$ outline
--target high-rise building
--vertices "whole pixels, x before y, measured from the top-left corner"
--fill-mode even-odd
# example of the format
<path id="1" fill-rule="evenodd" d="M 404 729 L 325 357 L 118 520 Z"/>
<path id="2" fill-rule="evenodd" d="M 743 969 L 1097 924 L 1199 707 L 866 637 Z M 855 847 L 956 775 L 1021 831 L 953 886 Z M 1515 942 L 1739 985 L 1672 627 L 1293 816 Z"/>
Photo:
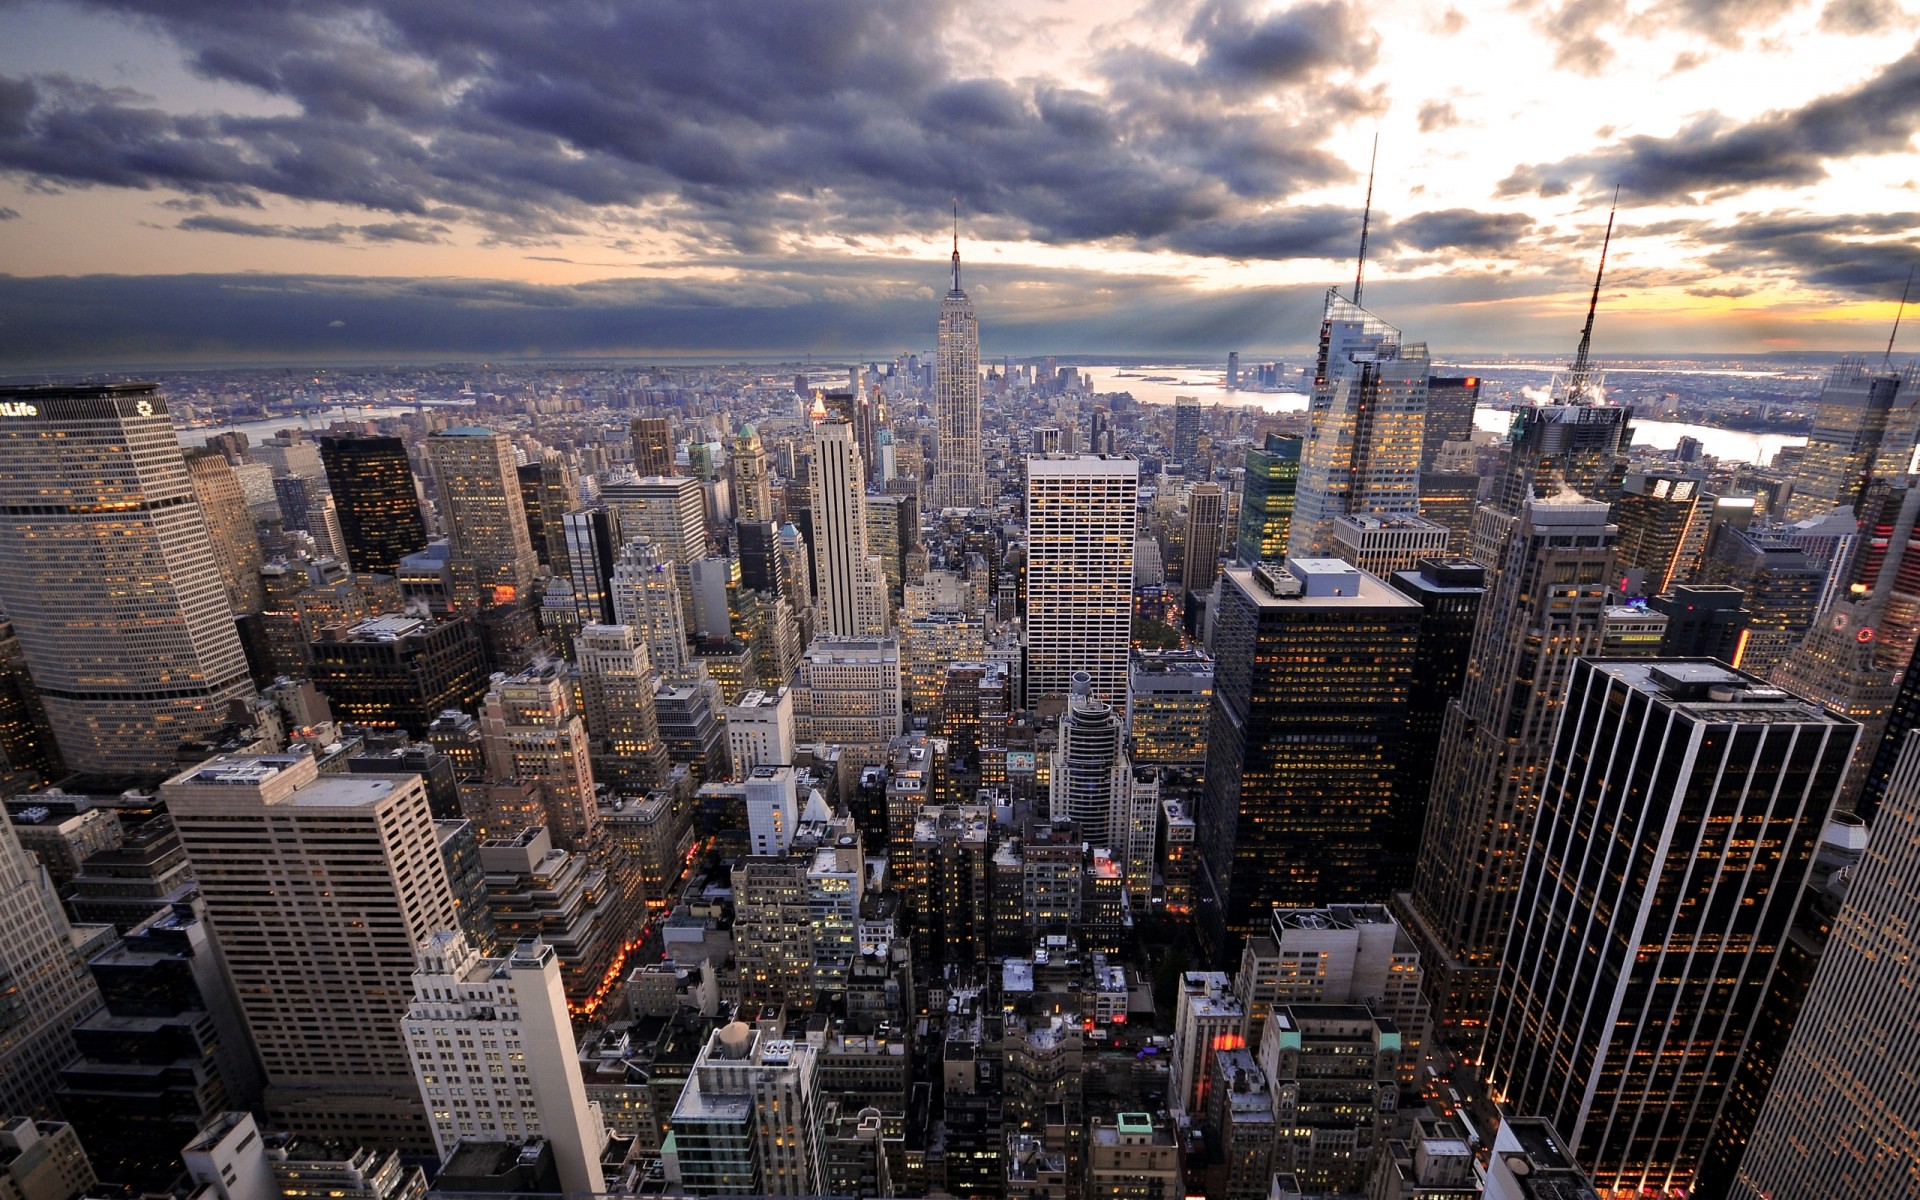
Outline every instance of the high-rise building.
<path id="1" fill-rule="evenodd" d="M 692 1195 L 810 1196 L 820 1194 L 817 1051 L 810 1042 L 781 1039 L 738 1020 L 711 1033 L 671 1114 L 675 1164 L 682 1186 Z"/>
<path id="2" fill-rule="evenodd" d="M 71 1124 L 17 1115 L 0 1122 L 0 1192 L 24 1200 L 78 1200 L 92 1189 L 96 1179 L 87 1154 Z"/>
<path id="3" fill-rule="evenodd" d="M 667 783 L 669 761 L 660 732 L 654 694 L 657 678 L 648 655 L 646 642 L 631 625 L 591 624 L 583 627 L 575 642 L 584 721 L 588 733 L 594 779 L 629 795 L 642 794 Z"/>
<path id="4" fill-rule="evenodd" d="M 1577 400 L 1558 395 L 1554 403 L 1518 410 L 1509 437 L 1505 468 L 1494 480 L 1490 496 L 1474 510 L 1472 537 L 1466 548 L 1470 556 L 1490 570 L 1497 569 L 1505 544 L 1519 523 L 1522 506 L 1529 497 L 1551 500 L 1564 491 L 1602 500 L 1615 495 L 1631 443 L 1630 410 L 1590 400 L 1599 386 L 1596 372 L 1589 371 Z"/>
<path id="5" fill-rule="evenodd" d="M 884 570 L 878 558 L 868 553 L 864 469 L 850 422 L 830 418 L 816 425 L 811 465 L 816 562 L 820 607 L 820 633 L 841 637 L 882 636 L 886 632 L 888 608 Z"/>
<path id="6" fill-rule="evenodd" d="M 259 539 L 246 499 L 230 464 L 216 450 L 186 450 L 187 468 L 207 527 L 209 541 L 235 616 L 260 612 L 264 602 L 259 573 L 263 560 Z"/>
<path id="7" fill-rule="evenodd" d="M 1049 817 L 1054 822 L 1073 821 L 1090 845 L 1122 851 L 1132 776 L 1125 749 L 1124 726 L 1112 705 L 1090 696 L 1091 680 L 1084 672 L 1075 675 L 1065 714 L 1061 721 L 1059 739 L 1051 758 Z"/>
<path id="8" fill-rule="evenodd" d="M 1026 706 L 1031 708 L 1041 696 L 1067 696 L 1073 673 L 1085 670 L 1092 678 L 1092 696 L 1109 703 L 1124 704 L 1131 636 L 1133 575 L 1139 481 L 1139 464 L 1131 458 L 1086 455 L 1030 458 L 1027 463 L 1028 554 L 1025 623 L 1027 641 Z"/>
<path id="9" fill-rule="evenodd" d="M 771 492 L 769 458 L 760 436 L 751 424 L 742 428 L 735 441 L 732 459 L 736 519 L 739 523 L 770 522 L 775 518 Z"/>
<path id="10" fill-rule="evenodd" d="M 1664 594 L 1672 585 L 1690 582 L 1705 548 L 1714 499 L 1704 491 L 1705 476 L 1677 471 L 1650 472 L 1638 471 L 1626 475 L 1619 495 L 1613 502 L 1611 518 L 1619 530 L 1618 551 L 1619 591 L 1626 596 L 1649 597 Z"/>
<path id="11" fill-rule="evenodd" d="M 823 635 L 816 637 L 804 654 L 794 686 L 794 713 L 796 736 L 801 743 L 820 742 L 842 745 L 862 761 L 882 762 L 888 743 L 900 733 L 903 713 L 898 642 L 891 638 L 840 638 Z"/>
<path id="12" fill-rule="evenodd" d="M 1466 554 L 1472 543 L 1473 513 L 1479 502 L 1481 477 L 1475 474 L 1423 472 L 1420 481 L 1419 515 L 1424 519 L 1445 527 L 1449 532 L 1449 545 L 1455 547 L 1458 553 Z"/>
<path id="13" fill-rule="evenodd" d="M 1459 698 L 1447 710 L 1409 906 L 1403 914 L 1420 947 L 1435 1017 L 1456 1048 L 1469 1053 L 1477 1045 L 1507 930 L 1514 919 L 1514 896 L 1530 839 L 1538 782 L 1548 757 L 1573 662 L 1601 651 L 1607 582 L 1614 574 L 1614 529 L 1606 505 L 1565 493 L 1557 500 L 1526 499 L 1500 561 L 1490 568 Z"/>
<path id="14" fill-rule="evenodd" d="M 54 735 L 11 622 L 0 616 L 0 795 L 10 795 L 54 782 L 62 772 Z"/>
<path id="15" fill-rule="evenodd" d="M 615 561 L 609 587 L 616 622 L 638 629 L 647 646 L 651 662 L 662 678 L 674 679 L 685 673 L 689 662 L 686 607 L 682 602 L 681 580 L 672 562 L 663 558 L 654 542 L 639 536 L 623 545 Z"/>
<path id="16" fill-rule="evenodd" d="M 1920 923 L 1920 741 L 1907 730 L 1899 736 L 1865 851 L 1826 943 L 1816 973 L 1745 1150 L 1731 1194 L 1744 1200 L 1859 1200 L 1912 1193 L 1920 1176 L 1920 1148 L 1908 1132 L 1920 1126 L 1920 1091 L 1907 1084 L 1913 1061 L 1912 1031 L 1920 1021 L 1920 998 L 1910 984 L 1915 932 Z"/>
<path id="17" fill-rule="evenodd" d="M 444 622 L 413 616 L 388 615 L 323 630 L 319 638 L 306 646 L 310 677 L 341 722 L 381 729 L 399 729 L 422 738 L 438 716 L 448 710 L 470 710 L 486 692 L 487 676 L 481 644 L 472 622 L 460 616 Z"/>
<path id="18" fill-rule="evenodd" d="M 1333 554 L 1332 525 L 1340 515 L 1417 515 L 1429 362 L 1425 343 L 1402 342 L 1400 331 L 1329 289 L 1323 319 L 1306 444 L 1303 451 L 1294 516 L 1289 533 L 1288 556 L 1304 558 Z"/>
<path id="19" fill-rule="evenodd" d="M 690 631 L 693 627 L 691 564 L 709 554 L 704 494 L 699 480 L 687 477 L 642 476 L 612 479 L 601 484 L 600 501 L 617 512 L 620 535 L 626 539 L 645 538 L 653 542 L 659 558 L 671 565 L 678 579 L 684 624 Z"/>
<path id="20" fill-rule="evenodd" d="M 1087 1139 L 1086 1200 L 1175 1200 L 1185 1194 L 1181 1176 L 1179 1139 L 1169 1122 L 1146 1112 L 1118 1112 L 1111 1122 L 1095 1116 Z"/>
<path id="21" fill-rule="evenodd" d="M 753 689 L 743 695 L 738 704 L 726 706 L 725 725 L 732 773 L 735 778 L 743 778 L 756 766 L 775 766 L 794 763 L 796 747 L 793 692 L 787 686 L 769 689 Z"/>
<path id="22" fill-rule="evenodd" d="M 1909 396 L 1920 383 L 1920 365 L 1910 365 L 1902 371 L 1873 371 L 1863 359 L 1847 357 L 1835 365 L 1823 387 L 1816 408 L 1814 426 L 1787 505 L 1787 519 L 1792 522 L 1822 516 L 1835 507 L 1847 506 L 1860 513 L 1866 485 L 1877 474 L 1906 474 L 1907 462 L 1898 460 L 1914 447 L 1914 420 L 1910 404 L 1895 404 L 1902 393 Z"/>
<path id="23" fill-rule="evenodd" d="M 1876 660 L 1878 631 L 1873 623 L 1873 606 L 1867 601 L 1843 598 L 1822 612 L 1804 637 L 1767 677 L 1772 683 L 1833 713 L 1858 722 L 1862 731 L 1846 781 L 1838 797 L 1839 807 L 1850 811 L 1869 776 L 1899 692 L 1899 671 Z"/>
<path id="24" fill-rule="evenodd" d="M 1448 708 L 1459 695 L 1465 679 L 1486 581 L 1486 570 L 1468 558 L 1423 560 L 1417 570 L 1396 572 L 1388 582 L 1420 604 L 1422 610 L 1407 716 L 1406 730 L 1394 783 L 1393 818 L 1382 869 L 1391 892 L 1411 887 Z"/>
<path id="25" fill-rule="evenodd" d="M 1330 538 L 1331 555 L 1385 580 L 1395 573 L 1414 569 L 1421 560 L 1445 557 L 1451 533 L 1446 527 L 1417 516 L 1390 516 L 1348 515 L 1333 521 Z"/>
<path id="26" fill-rule="evenodd" d="M 539 564 L 549 568 L 555 576 L 564 578 L 570 574 L 564 516 L 578 505 L 578 474 L 563 453 L 549 448 L 535 460 L 520 466 L 517 472 L 530 536 Z"/>
<path id="27" fill-rule="evenodd" d="M 0 1108 L 9 1114 L 31 1115 L 48 1111 L 58 1070 L 77 1055 L 73 1031 L 77 1022 L 101 1006 L 100 990 L 83 966 L 80 952 L 51 882 L 38 860 L 23 848 L 12 822 L 0 815 L 0 922 L 8 932 L 0 941 L 0 980 L 5 981 L 5 1007 L 0 1010 Z"/>
<path id="28" fill-rule="evenodd" d="M 1481 382 L 1478 377 L 1432 376 L 1428 383 L 1428 398 L 1423 430 L 1422 471 L 1433 471 L 1441 451 L 1446 443 L 1470 442 L 1474 429 L 1474 413 L 1481 394 Z"/>
<path id="29" fill-rule="evenodd" d="M 189 857 L 266 1077 L 265 1107 L 277 1123 L 322 1136 L 428 1153 L 434 1144 L 406 1047 L 404 1023 L 416 947 L 435 931 L 460 927 L 424 784 L 418 775 L 321 774 L 312 755 L 218 756 L 169 779 L 160 789 Z"/>
<path id="30" fill-rule="evenodd" d="M 1132 759 L 1136 765 L 1174 767 L 1198 773 L 1205 767 L 1215 675 L 1215 662 L 1201 650 L 1135 650 L 1131 652 L 1128 721 Z"/>
<path id="31" fill-rule="evenodd" d="M 448 1163 L 461 1142 L 544 1142 L 551 1148 L 563 1190 L 587 1195 L 608 1190 L 600 1158 L 610 1137 L 598 1105 L 588 1101 L 555 951 L 537 937 L 519 941 L 505 958 L 485 958 L 457 930 L 433 932 L 418 948 L 419 965 L 412 978 L 412 1000 L 405 1013 L 406 1042 L 441 1162 Z"/>
<path id="32" fill-rule="evenodd" d="M 160 774 L 170 769 L 179 742 L 205 734 L 225 720 L 227 701 L 254 693 L 229 599 L 165 400 L 148 384 L 0 388 L 0 598 L 0 609 L 10 618 L 68 769 L 109 774 Z"/>
<path id="33" fill-rule="evenodd" d="M 957 228 L 951 264 L 951 288 L 943 299 L 937 332 L 934 405 L 939 424 L 934 499 L 936 508 L 976 508 L 988 503 L 981 439 L 980 412 L 979 331 L 971 300 L 961 287 Z"/>
<path id="34" fill-rule="evenodd" d="M 1188 592 L 1204 593 L 1211 588 L 1219 570 L 1221 545 L 1224 531 L 1224 491 L 1218 484 L 1202 483 L 1193 486 L 1189 492 L 1184 558 L 1181 583 Z"/>
<path id="35" fill-rule="evenodd" d="M 1262 561 L 1279 562 L 1285 558 L 1299 477 L 1303 439 L 1268 433 L 1262 446 L 1247 450 L 1243 491 L 1234 550 L 1236 560 L 1247 565 Z"/>
<path id="36" fill-rule="evenodd" d="M 1215 661 L 1214 701 L 1203 798 L 1195 815 L 1202 845 L 1201 918 L 1203 930 L 1217 946 L 1236 952 L 1241 939 L 1262 929 L 1273 907 L 1378 901 L 1381 859 L 1393 815 L 1392 782 L 1404 728 L 1421 608 L 1414 601 L 1339 559 L 1290 559 L 1285 570 L 1267 564 L 1224 572 L 1210 650 Z"/>
<path id="37" fill-rule="evenodd" d="M 1729 585 L 1743 590 L 1746 627 L 1730 664 L 1766 677 L 1800 641 L 1817 616 L 1826 581 L 1825 565 L 1778 534 L 1723 525 L 1713 533 L 1699 576 L 1702 583 Z"/>
<path id="38" fill-rule="evenodd" d="M 449 570 L 455 607 L 467 611 L 494 606 L 513 607 L 528 597 L 538 563 L 532 543 L 511 440 L 507 434 L 477 427 L 461 427 L 435 433 L 427 439 L 427 457 L 434 472 L 441 517 L 449 542 Z"/>
<path id="39" fill-rule="evenodd" d="M 667 418 L 635 417 L 629 422 L 633 451 L 633 464 L 635 472 L 640 478 L 673 476 L 676 456 L 670 423 Z"/>
<path id="40" fill-rule="evenodd" d="M 478 712 L 487 771 L 491 781 L 531 782 L 539 786 L 556 842 L 570 851 L 584 848 L 596 830 L 598 810 L 586 726 L 574 707 L 574 690 L 564 664 L 549 661 L 512 677 L 496 674 Z"/>
<path id="41" fill-rule="evenodd" d="M 1745 591 L 1725 584 L 1675 585 L 1668 593 L 1649 598 L 1649 609 L 1665 615 L 1668 619 L 1659 654 L 1662 658 L 1713 658 L 1731 665 L 1737 662 L 1743 634 L 1751 615 L 1743 606 Z"/>
<path id="42" fill-rule="evenodd" d="M 1191 473 L 1197 458 L 1197 445 L 1203 431 L 1203 415 L 1199 399 L 1193 396 L 1176 396 L 1175 400 L 1173 436 L 1171 449 L 1173 462 L 1181 466 L 1184 473 Z"/>
<path id="43" fill-rule="evenodd" d="M 563 535 L 567 542 L 567 561 L 573 598 L 581 626 L 615 622 L 611 586 L 614 563 L 623 542 L 615 512 L 605 505 L 595 505 L 566 513 L 562 518 Z"/>
<path id="44" fill-rule="evenodd" d="M 1711 659 L 1608 663 L 1584 658 L 1573 667 L 1563 716 L 1543 778 L 1486 1032 L 1482 1069 L 1496 1100 L 1509 1111 L 1539 1114 L 1566 1133 L 1577 1160 L 1601 1190 L 1689 1194 L 1697 1162 L 1714 1134 L 1796 911 L 1826 820 L 1859 731 L 1857 726 Z"/>
<path id="45" fill-rule="evenodd" d="M 321 439 L 319 451 L 336 505 L 348 561 L 353 572 L 397 575 L 400 560 L 425 548 L 427 540 L 415 478 L 404 443 L 399 437 L 363 435 L 335 435 Z"/>

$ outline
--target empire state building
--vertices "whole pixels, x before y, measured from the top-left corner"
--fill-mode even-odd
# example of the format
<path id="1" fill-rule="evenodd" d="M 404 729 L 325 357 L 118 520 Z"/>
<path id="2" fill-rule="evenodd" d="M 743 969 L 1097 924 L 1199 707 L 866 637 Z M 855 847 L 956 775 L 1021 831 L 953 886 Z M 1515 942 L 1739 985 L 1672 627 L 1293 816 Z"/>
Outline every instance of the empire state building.
<path id="1" fill-rule="evenodd" d="M 981 446 L 980 411 L 979 338 L 977 322 L 970 299 L 961 287 L 956 223 L 951 288 L 942 301 L 936 348 L 935 404 L 939 423 L 934 501 L 938 508 L 975 508 L 987 504 L 986 485 Z"/>

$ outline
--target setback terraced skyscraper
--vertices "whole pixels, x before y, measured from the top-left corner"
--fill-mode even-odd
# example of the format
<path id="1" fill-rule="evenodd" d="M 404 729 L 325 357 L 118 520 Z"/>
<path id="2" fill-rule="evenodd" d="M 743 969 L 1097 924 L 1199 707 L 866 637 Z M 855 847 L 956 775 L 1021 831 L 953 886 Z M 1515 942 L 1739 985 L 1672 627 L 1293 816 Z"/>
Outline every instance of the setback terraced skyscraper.
<path id="1" fill-rule="evenodd" d="M 956 233 L 952 262 L 952 286 L 942 301 L 937 337 L 935 387 L 935 407 L 939 423 L 934 505 L 938 508 L 975 508 L 987 503 L 980 430 L 979 331 L 971 300 L 960 285 L 960 259 Z"/>

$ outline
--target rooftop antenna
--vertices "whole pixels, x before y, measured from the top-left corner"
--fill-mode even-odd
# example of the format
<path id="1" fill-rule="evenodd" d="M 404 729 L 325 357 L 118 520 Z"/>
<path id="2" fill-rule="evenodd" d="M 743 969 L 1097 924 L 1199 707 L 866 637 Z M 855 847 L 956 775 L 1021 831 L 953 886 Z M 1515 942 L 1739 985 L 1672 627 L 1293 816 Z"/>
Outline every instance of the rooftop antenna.
<path id="1" fill-rule="evenodd" d="M 1589 309 L 1574 361 L 1569 372 L 1568 402 L 1576 404 L 1584 400 L 1591 374 L 1590 357 L 1591 337 L 1604 274 L 1605 264 L 1617 207 L 1619 189 L 1617 185 L 1603 241 L 1603 247 L 1590 300 Z"/>
<path id="2" fill-rule="evenodd" d="M 1370 211 L 1377 159 L 1378 135 L 1376 131 L 1370 158 L 1369 177 L 1365 203 L 1363 210 L 1363 220 L 1359 246 L 1355 285 L 1353 291 L 1353 302 L 1356 307 L 1360 307 L 1361 303 L 1364 267 L 1370 220 Z"/>
<path id="3" fill-rule="evenodd" d="M 1909 297 L 1912 283 L 1914 278 L 1914 268 L 1910 267 L 1909 273 L 1899 306 L 1896 311 L 1896 318 L 1890 335 L 1886 353 L 1883 359 L 1883 372 L 1890 369 L 1891 357 L 1904 309 Z"/>
<path id="4" fill-rule="evenodd" d="M 953 198 L 953 240 L 952 263 L 952 291 L 957 293 L 961 290 L 960 277 L 960 256 L 958 247 L 957 226 L 957 194 Z"/>

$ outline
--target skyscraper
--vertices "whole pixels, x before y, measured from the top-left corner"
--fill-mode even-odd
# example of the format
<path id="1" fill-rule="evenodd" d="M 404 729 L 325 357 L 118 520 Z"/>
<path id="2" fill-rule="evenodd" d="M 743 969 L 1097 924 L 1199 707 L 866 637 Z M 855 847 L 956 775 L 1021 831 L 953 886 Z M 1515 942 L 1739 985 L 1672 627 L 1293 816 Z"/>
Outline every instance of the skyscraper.
<path id="1" fill-rule="evenodd" d="M 1210 589 L 1218 573 L 1221 543 L 1224 529 L 1224 491 L 1217 483 L 1194 484 L 1189 493 L 1182 584 L 1188 592 L 1204 593 Z"/>
<path id="2" fill-rule="evenodd" d="M 643 478 L 673 476 L 676 456 L 669 419 L 665 418 L 635 417 L 630 421 L 630 432 L 633 448 L 633 464 L 636 475 Z"/>
<path id="3" fill-rule="evenodd" d="M 1920 1127 L 1920 1090 L 1912 1087 L 1913 1031 L 1920 1026 L 1920 994 L 1912 985 L 1916 930 L 1920 930 L 1920 738 L 1901 734 L 1866 851 L 1823 951 L 1818 969 L 1745 1151 L 1733 1195 L 1748 1200 L 1860 1200 L 1913 1193 L 1920 1184 L 1920 1148 L 1909 1132 Z"/>
<path id="4" fill-rule="evenodd" d="M 663 678 L 674 679 L 685 673 L 690 658 L 685 611 L 679 579 L 673 564 L 658 553 L 655 543 L 641 536 L 627 542 L 615 562 L 609 587 L 616 622 L 635 628 L 646 642 L 652 664 Z"/>
<path id="5" fill-rule="evenodd" d="M 1202 432 L 1203 415 L 1199 399 L 1193 396 L 1177 396 L 1175 400 L 1172 452 L 1173 461 L 1181 466 L 1184 473 L 1190 473 L 1197 456 L 1197 445 Z"/>
<path id="6" fill-rule="evenodd" d="M 1426 343 L 1402 343 L 1400 331 L 1330 289 L 1327 296 L 1306 439 L 1288 548 L 1289 557 L 1316 557 L 1332 554 L 1332 521 L 1343 515 L 1418 515 L 1418 491 L 1429 364 Z"/>
<path id="7" fill-rule="evenodd" d="M 736 519 L 739 523 L 770 522 L 774 519 L 768 457 L 764 444 L 753 426 L 749 425 L 742 428 L 736 439 L 732 459 Z"/>
<path id="8" fill-rule="evenodd" d="M 0 389 L 0 608 L 11 620 L 68 768 L 108 774 L 161 774 L 173 767 L 173 749 L 183 740 L 206 733 L 225 719 L 227 701 L 254 694 L 228 597 L 166 403 L 150 384 Z"/>
<path id="9" fill-rule="evenodd" d="M 401 558 L 421 550 L 428 544 L 415 482 L 404 441 L 397 437 L 362 435 L 337 435 L 321 438 L 319 452 L 336 505 L 350 567 L 355 572 L 396 575 Z"/>
<path id="10" fill-rule="evenodd" d="M 1422 471 L 1433 471 L 1442 448 L 1449 442 L 1469 442 L 1474 431 L 1474 412 L 1480 398 L 1481 382 L 1478 377 L 1432 376 L 1428 383 L 1428 397 L 1423 429 Z"/>
<path id="11" fill-rule="evenodd" d="M 1920 365 L 1910 365 L 1902 371 L 1871 371 L 1863 359 L 1846 357 L 1836 364 L 1820 392 L 1814 424 L 1787 508 L 1787 519 L 1793 522 L 1822 516 L 1834 507 L 1849 506 L 1859 515 L 1865 487 L 1875 474 L 1904 474 L 1908 463 L 1900 460 L 1914 446 L 1914 417 L 1911 404 L 1896 405 L 1896 399 L 1920 386 Z"/>
<path id="12" fill-rule="evenodd" d="M 1705 476 L 1677 471 L 1650 472 L 1637 471 L 1627 475 L 1612 508 L 1612 519 L 1619 529 L 1618 565 L 1623 594 L 1644 597 L 1663 595 L 1673 584 L 1690 582 L 1705 549 L 1712 512 L 1712 498 L 1704 492 Z"/>
<path id="13" fill-rule="evenodd" d="M 819 583 L 820 632 L 839 637 L 883 636 L 888 625 L 888 605 L 884 570 L 878 558 L 868 553 L 864 469 L 850 422 L 831 417 L 816 426 L 811 466 L 817 578 Z"/>
<path id="14" fill-rule="evenodd" d="M 578 475 L 561 451 L 548 449 L 535 460 L 518 467 L 518 474 L 531 540 L 540 565 L 549 567 L 555 576 L 565 577 L 569 574 L 568 549 L 563 518 L 578 504 Z"/>
<path id="15" fill-rule="evenodd" d="M 1214 698 L 1203 796 L 1195 816 L 1201 848 L 1200 926 L 1215 946 L 1236 950 L 1239 940 L 1263 929 L 1272 907 L 1377 901 L 1381 894 L 1380 863 L 1391 825 L 1393 771 L 1402 741 L 1421 607 L 1379 580 L 1337 559 L 1290 559 L 1287 566 L 1230 567 L 1222 576 L 1210 650 L 1215 660 Z"/>
<path id="16" fill-rule="evenodd" d="M 583 627 L 575 642 L 585 720 L 595 779 L 629 794 L 640 794 L 667 783 L 668 760 L 660 733 L 654 694 L 657 678 L 649 659 L 646 642 L 632 626 L 594 623 Z"/>
<path id="17" fill-rule="evenodd" d="M 1294 509 L 1303 443 L 1301 438 L 1268 433 L 1262 447 L 1250 448 L 1246 456 L 1243 492 L 1234 551 L 1236 560 L 1246 566 L 1260 561 L 1279 562 L 1285 557 Z"/>
<path id="18" fill-rule="evenodd" d="M 513 607 L 527 598 L 539 563 L 532 545 L 512 444 L 507 434 L 477 427 L 460 427 L 432 434 L 427 440 L 427 455 L 436 479 L 441 516 L 448 538 L 452 601 L 457 609 L 468 611 L 493 606 Z"/>
<path id="19" fill-rule="evenodd" d="M 207 528 L 209 541 L 235 616 L 260 612 L 265 601 L 260 576 L 263 559 L 259 538 L 243 492 L 230 464 L 216 450 L 186 450 L 187 467 Z"/>
<path id="20" fill-rule="evenodd" d="M 1124 849 L 1128 798 L 1132 777 L 1124 746 L 1124 726 L 1113 706 L 1090 696 L 1091 680 L 1085 673 L 1076 673 L 1050 768 L 1049 818 L 1055 822 L 1074 821 L 1089 844 L 1116 851 L 1116 859 Z"/>
<path id="21" fill-rule="evenodd" d="M 427 1117 L 406 1047 L 404 1024 L 416 947 L 434 931 L 460 928 L 423 781 L 419 775 L 321 774 L 312 755 L 218 756 L 169 779 L 160 789 L 190 860 L 268 1081 L 264 1104 L 275 1123 L 311 1134 L 424 1154 L 433 1148 Z"/>
<path id="22" fill-rule="evenodd" d="M 655 553 L 673 568 L 678 581 L 684 623 L 689 631 L 695 627 L 691 564 L 709 555 L 704 498 L 701 483 L 692 477 L 645 476 L 616 478 L 602 483 L 600 499 L 618 515 L 620 535 L 625 539 L 646 538 L 653 542 Z"/>
<path id="23" fill-rule="evenodd" d="M 961 287 L 956 223 L 951 288 L 942 301 L 937 335 L 934 404 L 939 424 L 934 502 L 937 508 L 975 508 L 988 503 L 980 434 L 979 329 L 970 299 Z"/>
<path id="24" fill-rule="evenodd" d="M 78 1054 L 73 1033 L 76 1022 L 101 1006 L 100 993 L 92 976 L 85 969 L 53 885 L 37 859 L 22 846 L 13 824 L 0 814 L 0 925 L 7 933 L 0 941 L 0 981 L 4 981 L 5 1008 L 0 1010 L 0 1108 L 9 1114 L 28 1115 L 44 1112 L 53 1097 L 57 1071 Z"/>
<path id="25" fill-rule="evenodd" d="M 1489 1019 L 1482 1066 L 1494 1096 L 1507 1111 L 1539 1114 L 1560 1129 L 1599 1189 L 1667 1195 L 1690 1189 L 1696 1164 L 1714 1132 L 1774 971 L 1858 730 L 1855 724 L 1714 661 L 1604 662 L 1583 658 L 1572 669 L 1565 712 L 1543 778 Z M 1819 1142 L 1830 1146 L 1839 1129 L 1828 1127 Z"/>
<path id="26" fill-rule="evenodd" d="M 480 708 L 479 719 L 488 774 L 491 780 L 538 784 L 556 843 L 569 850 L 583 850 L 598 826 L 598 811 L 585 723 L 575 710 L 571 682 L 563 664 L 549 662 L 512 677 L 497 675 Z"/>
<path id="27" fill-rule="evenodd" d="M 614 563 L 623 540 L 614 510 L 605 505 L 596 505 L 566 513 L 562 519 L 563 532 L 568 544 L 567 559 L 573 596 L 581 625 L 614 623 L 615 618 L 612 602 L 611 583 Z"/>
<path id="28" fill-rule="evenodd" d="M 1029 708 L 1042 696 L 1067 696 L 1073 673 L 1085 670 L 1092 678 L 1091 695 L 1112 704 L 1125 703 L 1131 633 L 1134 544 L 1137 531 L 1138 463 L 1129 457 L 1063 456 L 1031 457 L 1027 463 L 1028 556 L 1025 623 L 1027 640 L 1026 703 Z"/>
<path id="29" fill-rule="evenodd" d="M 1482 598 L 1461 695 L 1447 710 L 1405 924 L 1420 944 L 1436 1022 L 1456 1048 L 1469 1053 L 1477 1046 L 1506 932 L 1514 917 L 1514 895 L 1530 840 L 1537 786 L 1549 753 L 1573 662 L 1600 652 L 1607 580 L 1613 577 L 1615 528 L 1609 522 L 1607 505 L 1564 492 L 1558 500 L 1527 499 Z"/>
<path id="30" fill-rule="evenodd" d="M 1447 713 L 1463 687 L 1486 583 L 1486 571 L 1468 558 L 1424 559 L 1415 570 L 1395 572 L 1387 582 L 1420 604 L 1422 610 L 1404 739 L 1394 784 L 1393 815 L 1383 868 L 1389 888 L 1396 891 L 1411 886 Z"/>

